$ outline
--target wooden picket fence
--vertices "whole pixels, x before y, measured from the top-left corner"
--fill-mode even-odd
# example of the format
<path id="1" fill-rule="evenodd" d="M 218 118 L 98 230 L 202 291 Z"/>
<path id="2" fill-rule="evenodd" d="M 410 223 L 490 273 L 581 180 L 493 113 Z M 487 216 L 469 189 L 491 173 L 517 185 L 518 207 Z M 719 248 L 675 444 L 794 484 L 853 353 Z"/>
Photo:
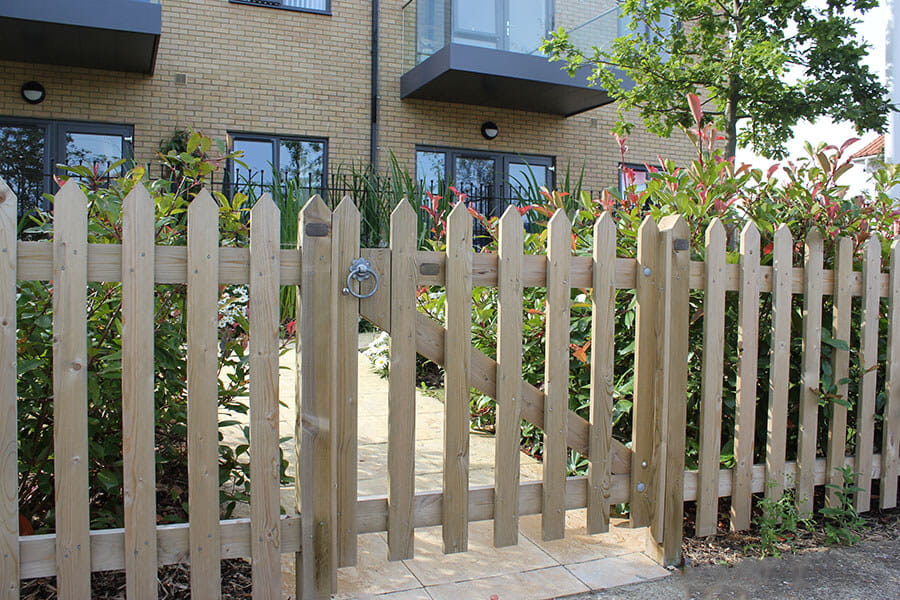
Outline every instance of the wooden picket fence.
<path id="1" fill-rule="evenodd" d="M 590 533 L 607 531 L 611 504 L 629 502 L 634 525 L 648 525 L 649 546 L 665 564 L 679 561 L 684 500 L 697 500 L 697 534 L 715 533 L 719 497 L 731 496 L 732 527 L 749 527 L 752 493 L 776 495 L 795 485 L 803 509 L 809 510 L 815 486 L 838 481 L 834 468 L 848 463 L 859 473 L 858 509 L 869 510 L 872 481 L 879 478 L 881 508 L 895 505 L 900 451 L 900 252 L 893 244 L 889 272 L 881 273 L 879 240 L 866 242 L 862 272 L 854 272 L 850 241 L 838 240 L 834 270 L 823 269 L 823 240 L 813 233 L 805 241 L 804 268 L 792 267 L 795 244 L 784 225 L 775 232 L 773 267 L 760 266 L 760 235 L 752 224 L 741 232 L 740 264 L 726 264 L 725 230 L 717 220 L 707 231 L 706 262 L 690 261 L 688 226 L 681 218 L 647 219 L 640 228 L 637 259 L 617 258 L 615 225 L 608 213 L 596 221 L 593 256 L 572 256 L 570 223 L 562 211 L 550 219 L 547 255 L 523 255 L 522 220 L 512 208 L 501 218 L 498 254 L 472 252 L 472 218 L 460 204 L 449 215 L 446 253 L 417 251 L 415 210 L 402 202 L 392 216 L 390 249 L 359 249 L 359 213 L 348 198 L 333 212 L 317 197 L 302 210 L 297 249 L 281 249 L 278 210 L 266 195 L 252 208 L 249 248 L 218 247 L 218 206 L 205 190 L 189 205 L 187 247 L 154 245 L 154 202 L 138 184 L 123 203 L 123 244 L 88 244 L 86 197 L 73 181 L 56 194 L 53 242 L 16 240 L 16 198 L 0 180 L 0 565 L 0 600 L 17 599 L 20 579 L 56 575 L 60 598 L 89 599 L 91 571 L 125 569 L 128 598 L 156 598 L 158 565 L 190 561 L 193 598 L 220 598 L 220 560 L 241 557 L 252 560 L 253 598 L 281 598 L 281 554 L 296 553 L 297 591 L 301 598 L 326 598 L 336 590 L 336 568 L 356 563 L 358 534 L 387 531 L 390 560 L 414 556 L 414 528 L 442 525 L 445 552 L 466 551 L 468 522 L 493 519 L 496 546 L 516 544 L 520 515 L 541 514 L 544 539 L 564 537 L 566 510 L 586 508 Z M 16 281 L 53 281 L 54 397 L 54 428 L 56 532 L 19 537 L 17 508 Z M 88 281 L 122 282 L 124 529 L 90 531 L 88 518 L 87 359 L 85 291 Z M 189 523 L 157 526 L 155 500 L 153 362 L 153 284 L 187 284 Z M 250 289 L 250 469 L 253 480 L 250 519 L 219 520 L 216 378 L 218 291 L 220 284 L 245 284 Z M 357 320 L 360 315 L 390 333 L 388 496 L 357 499 Z M 823 296 L 833 298 L 833 337 L 849 341 L 853 298 L 861 297 L 862 318 L 859 354 L 862 367 L 854 456 L 846 456 L 848 412 L 835 403 L 826 448 L 817 450 Z M 278 305 L 280 286 L 299 286 L 297 438 L 299 515 L 280 516 L 278 465 Z M 415 354 L 446 366 L 444 474 L 442 491 L 415 492 Z M 615 293 L 635 289 L 637 301 L 633 444 L 630 450 L 611 437 Z M 568 409 L 570 289 L 588 288 L 593 302 L 590 417 L 586 420 Z M 690 289 L 704 289 L 700 470 L 685 471 Z M 472 387 L 498 400 L 495 486 L 468 486 L 469 396 Z M 522 380 L 522 303 L 524 287 L 547 287 L 545 380 L 541 390 Z M 737 326 L 739 349 L 733 469 L 720 469 L 725 330 Z M 472 286 L 497 286 L 500 310 L 496 362 L 471 346 Z M 522 418 L 544 429 L 543 481 L 519 481 L 519 430 Z M 881 298 L 888 298 L 882 453 L 873 452 Z M 343 293 L 351 263 L 362 255 L 380 276 L 380 291 L 363 301 Z M 789 382 L 792 297 L 804 295 L 803 381 Z M 770 381 L 758 381 L 759 308 L 762 294 L 773 294 Z M 758 387 L 770 388 L 766 464 L 753 464 Z M 446 323 L 440 324 L 415 309 L 418 286 L 446 287 Z M 591 460 L 588 477 L 566 477 L 566 450 L 575 449 Z M 798 382 L 802 390 L 798 423 L 787 422 L 787 389 Z M 739 293 L 739 323 L 725 323 L 725 293 Z M 799 427 L 797 462 L 785 460 L 788 427 Z M 849 374 L 849 352 L 834 352 L 835 382 Z"/>

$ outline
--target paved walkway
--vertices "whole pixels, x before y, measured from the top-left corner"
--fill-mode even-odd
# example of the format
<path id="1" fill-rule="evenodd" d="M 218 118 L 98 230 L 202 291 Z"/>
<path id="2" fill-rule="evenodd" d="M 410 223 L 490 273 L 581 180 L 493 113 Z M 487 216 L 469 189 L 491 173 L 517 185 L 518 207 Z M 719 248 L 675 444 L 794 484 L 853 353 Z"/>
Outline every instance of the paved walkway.
<path id="1" fill-rule="evenodd" d="M 541 542 L 539 515 L 520 518 L 520 540 L 517 546 L 498 549 L 492 545 L 492 521 L 470 523 L 468 553 L 445 555 L 441 553 L 441 531 L 439 527 L 416 529 L 414 560 L 387 562 L 386 533 L 366 534 L 359 538 L 359 566 L 338 570 L 338 599 L 390 598 L 395 600 L 490 599 L 495 593 L 500 600 L 539 600 L 657 578 L 669 574 L 643 554 L 644 530 L 631 530 L 623 520 L 615 520 L 609 534 L 586 536 L 584 510 L 568 512 L 566 540 Z M 387 494 L 387 382 L 372 373 L 367 359 L 359 354 L 359 496 Z M 416 435 L 416 491 L 428 491 L 441 489 L 443 403 L 421 392 L 417 394 Z M 486 485 L 494 483 L 494 436 L 472 433 L 470 440 L 470 485 Z M 284 405 L 280 410 L 281 436 L 293 436 L 294 423 L 294 352 L 289 352 L 281 358 L 280 392 Z M 541 464 L 525 454 L 521 455 L 521 481 L 541 480 Z M 284 594 L 294 599 L 294 568 L 292 555 L 283 555 Z M 287 512 L 293 513 L 293 488 L 284 488 L 281 501 Z M 230 444 L 244 441 L 236 427 L 223 432 Z M 293 443 L 284 444 L 285 456 L 293 462 Z M 361 346 L 371 338 L 361 335 Z"/>

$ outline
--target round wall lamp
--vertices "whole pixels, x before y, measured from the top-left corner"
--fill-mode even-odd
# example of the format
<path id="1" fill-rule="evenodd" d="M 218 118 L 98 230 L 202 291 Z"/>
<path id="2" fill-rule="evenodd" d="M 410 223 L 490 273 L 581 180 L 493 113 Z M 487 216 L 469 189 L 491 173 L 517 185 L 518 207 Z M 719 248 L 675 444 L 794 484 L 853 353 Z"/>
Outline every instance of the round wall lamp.
<path id="1" fill-rule="evenodd" d="M 499 129 L 495 122 L 488 121 L 481 124 L 481 133 L 483 137 L 489 140 L 493 140 L 497 137 L 499 133 Z"/>
<path id="2" fill-rule="evenodd" d="M 35 81 L 30 81 L 23 84 L 21 88 L 21 94 L 23 99 L 30 104 L 39 104 L 46 98 L 46 92 L 44 86 Z"/>

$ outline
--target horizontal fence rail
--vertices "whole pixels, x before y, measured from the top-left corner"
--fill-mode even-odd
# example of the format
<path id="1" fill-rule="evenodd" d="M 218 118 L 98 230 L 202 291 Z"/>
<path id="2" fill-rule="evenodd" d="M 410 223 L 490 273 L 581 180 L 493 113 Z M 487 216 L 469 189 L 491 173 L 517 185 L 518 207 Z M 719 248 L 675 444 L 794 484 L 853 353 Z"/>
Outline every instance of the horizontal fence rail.
<path id="1" fill-rule="evenodd" d="M 522 246 L 522 220 L 514 208 L 501 217 L 499 253 L 472 252 L 472 217 L 460 203 L 450 215 L 446 252 L 416 251 L 415 212 L 404 202 L 392 215 L 390 248 L 359 248 L 359 213 L 348 198 L 334 212 L 318 197 L 303 209 L 296 248 L 281 247 L 278 211 L 266 195 L 252 209 L 249 247 L 220 247 L 217 207 L 208 192 L 201 192 L 189 207 L 187 246 L 155 245 L 150 228 L 152 203 L 140 185 L 125 200 L 123 244 L 88 244 L 86 198 L 74 181 L 63 186 L 57 199 L 53 242 L 15 240 L 15 197 L 0 183 L 0 379 L 0 544 L 3 577 L 18 571 L 17 579 L 56 575 L 63 596 L 89 597 L 90 571 L 125 569 L 130 597 L 155 597 L 154 566 L 191 561 L 193 594 L 207 598 L 219 597 L 221 559 L 247 558 L 253 561 L 254 597 L 280 596 L 280 554 L 296 553 L 298 591 L 307 599 L 335 593 L 335 568 L 356 563 L 356 534 L 385 531 L 392 560 L 413 557 L 415 528 L 442 525 L 445 553 L 467 550 L 469 522 L 494 519 L 496 546 L 516 544 L 518 517 L 541 513 L 544 539 L 564 537 L 566 511 L 586 507 L 591 533 L 608 529 L 610 504 L 630 503 L 633 524 L 647 527 L 661 563 L 679 561 L 684 502 L 697 500 L 697 535 L 716 534 L 719 498 L 730 497 L 732 529 L 749 527 L 753 493 L 779 497 L 784 489 L 795 488 L 801 510 L 809 512 L 816 486 L 839 482 L 834 469 L 847 465 L 857 472 L 856 508 L 868 511 L 877 479 L 881 508 L 895 506 L 900 455 L 900 242 L 893 243 L 887 272 L 882 272 L 880 241 L 872 237 L 863 248 L 863 270 L 853 270 L 851 242 L 838 239 L 833 262 L 815 232 L 802 239 L 804 267 L 793 266 L 797 243 L 784 225 L 774 233 L 773 266 L 761 265 L 760 234 L 751 223 L 742 230 L 737 264 L 727 264 L 724 226 L 715 219 L 706 234 L 704 261 L 691 260 L 688 225 L 679 217 L 643 221 L 636 258 L 617 258 L 614 215 L 605 214 L 596 222 L 591 256 L 572 255 L 570 220 L 561 210 L 550 219 L 547 255 L 525 255 Z M 16 281 L 53 281 L 54 399 L 56 430 L 57 531 L 47 535 L 17 535 L 16 410 L 14 352 Z M 125 529 L 88 530 L 85 387 L 87 383 L 84 294 L 88 282 L 123 282 L 123 412 L 128 441 L 125 445 Z M 146 488 L 153 482 L 152 375 L 154 367 L 147 310 L 157 284 L 187 285 L 187 437 L 190 497 L 189 524 L 155 525 L 155 507 Z M 218 519 L 216 353 L 219 285 L 250 286 L 250 337 L 251 519 Z M 358 314 L 391 334 L 389 492 L 387 496 L 356 497 L 356 318 Z M 278 438 L 278 296 L 284 286 L 299 288 L 298 475 L 301 514 L 279 515 Z M 415 354 L 447 367 L 443 491 L 415 493 Z M 637 306 L 632 449 L 612 438 L 616 290 L 634 290 Z M 572 288 L 591 290 L 591 408 L 587 420 L 569 408 L 568 375 Z M 468 474 L 469 396 L 471 387 L 498 401 L 496 486 L 470 487 Z M 522 375 L 522 299 L 525 288 L 547 288 L 546 352 L 542 387 L 527 384 Z M 831 359 L 835 382 L 849 374 L 849 354 L 860 357 L 859 405 L 853 414 L 834 401 L 824 410 L 818 392 L 828 300 L 833 338 L 857 347 L 836 347 Z M 472 288 L 498 287 L 500 317 L 497 361 L 471 345 Z M 519 482 L 517 444 L 520 418 L 544 429 L 544 474 L 541 482 Z M 698 469 L 685 469 L 689 353 L 700 363 Z M 341 293 L 349 266 L 358 256 L 369 260 L 384 286 L 374 297 L 358 300 Z M 737 333 L 734 433 L 723 428 L 724 357 L 731 330 Z M 448 299 L 445 324 L 415 310 L 417 287 L 445 286 Z M 589 459 L 588 477 L 566 477 L 567 452 L 574 449 Z M 802 339 L 800 379 L 791 382 L 791 338 Z M 754 431 L 760 391 L 768 390 L 766 431 Z M 767 382 L 758 373 L 761 339 L 772 347 Z M 798 423 L 788 421 L 788 391 L 800 384 Z M 689 333 L 695 316 L 702 313 L 702 347 L 690 348 Z M 771 301 L 772 330 L 760 331 L 760 302 Z M 722 468 L 722 440 L 734 442 L 734 468 Z M 861 303 L 858 343 L 851 338 L 854 297 Z M 724 304 L 737 293 L 737 323 L 726 322 Z M 876 407 L 879 368 L 884 371 L 884 409 Z M 798 434 L 796 460 L 787 453 L 788 430 Z M 793 305 L 802 298 L 803 327 L 792 324 Z M 827 444 L 816 441 L 826 411 L 829 415 Z M 0 600 L 19 597 L 15 586 L 0 589 Z M 847 456 L 848 428 L 853 426 L 854 455 Z M 881 448 L 875 446 L 876 420 L 881 423 Z M 888 360 L 878 363 L 880 343 Z M 836 391 L 847 399 L 846 381 Z"/>

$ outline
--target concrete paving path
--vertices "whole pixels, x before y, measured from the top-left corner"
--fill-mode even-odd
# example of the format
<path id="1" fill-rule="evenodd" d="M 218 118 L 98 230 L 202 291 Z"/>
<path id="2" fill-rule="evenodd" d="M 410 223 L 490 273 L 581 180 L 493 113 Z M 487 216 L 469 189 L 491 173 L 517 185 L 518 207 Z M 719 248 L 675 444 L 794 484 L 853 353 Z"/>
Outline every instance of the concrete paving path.
<path id="1" fill-rule="evenodd" d="M 822 600 L 895 600 L 900 597 L 900 539 L 895 540 L 864 542 L 855 547 L 838 548 L 762 560 L 746 559 L 733 567 L 711 566 L 688 569 L 683 573 L 653 582 L 635 584 L 610 590 L 572 596 L 571 600 Z"/>
<path id="2" fill-rule="evenodd" d="M 645 531 L 630 529 L 624 520 L 615 520 L 608 534 L 591 536 L 586 534 L 584 510 L 568 512 L 566 540 L 542 542 L 539 515 L 521 517 L 519 545 L 505 548 L 492 547 L 492 521 L 470 523 L 468 553 L 445 555 L 441 552 L 441 528 L 435 527 L 416 529 L 414 560 L 388 562 L 386 533 L 360 535 L 358 567 L 338 569 L 338 599 L 386 598 L 395 600 L 490 599 L 495 593 L 500 600 L 538 600 L 662 577 L 669 573 L 643 554 Z M 368 359 L 359 354 L 359 496 L 387 495 L 387 445 L 388 423 L 387 382 L 372 372 Z M 416 398 L 416 491 L 441 490 L 443 405 L 441 401 L 419 391 Z M 472 432 L 470 439 L 470 485 L 494 484 L 494 436 Z M 282 356 L 280 379 L 281 408 L 279 417 L 282 437 L 294 436 L 295 354 L 291 351 Z M 522 453 L 521 458 L 521 481 L 541 481 L 542 464 Z M 284 597 L 294 599 L 294 556 L 283 554 Z M 295 513 L 293 488 L 282 489 L 282 504 L 288 514 Z M 223 430 L 227 443 L 244 443 L 239 426 Z M 283 444 L 285 455 L 293 464 L 294 456 L 293 441 Z M 372 337 L 361 335 L 361 348 Z"/>

